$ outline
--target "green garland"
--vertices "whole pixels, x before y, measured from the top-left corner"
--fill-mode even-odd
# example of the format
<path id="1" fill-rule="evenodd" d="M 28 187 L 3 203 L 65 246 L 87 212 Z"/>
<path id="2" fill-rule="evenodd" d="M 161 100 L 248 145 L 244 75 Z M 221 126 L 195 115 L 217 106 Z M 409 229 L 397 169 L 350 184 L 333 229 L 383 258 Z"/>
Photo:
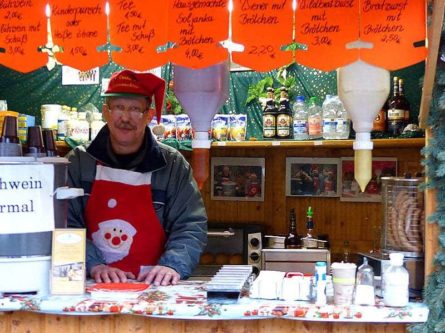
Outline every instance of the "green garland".
<path id="1" fill-rule="evenodd" d="M 434 263 L 437 269 L 428 277 L 426 287 L 424 291 L 424 299 L 429 308 L 430 313 L 426 323 L 409 327 L 411 332 L 420 333 L 445 332 L 445 31 L 443 26 L 437 66 L 436 79 L 433 95 L 432 103 L 428 120 L 428 124 L 432 130 L 432 138 L 428 146 L 421 150 L 425 158 L 422 163 L 426 168 L 426 174 L 429 180 L 425 185 L 426 189 L 437 189 L 437 205 L 436 212 L 428 218 L 428 223 L 436 223 L 440 226 L 439 239 L 439 249 L 434 258 Z"/>

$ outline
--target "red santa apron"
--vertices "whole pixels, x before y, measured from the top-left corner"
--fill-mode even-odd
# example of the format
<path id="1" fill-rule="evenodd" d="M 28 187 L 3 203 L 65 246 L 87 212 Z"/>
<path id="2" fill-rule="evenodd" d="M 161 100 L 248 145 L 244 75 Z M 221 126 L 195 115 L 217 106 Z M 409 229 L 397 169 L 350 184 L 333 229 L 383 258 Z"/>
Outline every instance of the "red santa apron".
<path id="1" fill-rule="evenodd" d="M 152 201 L 151 188 L 151 173 L 140 173 L 97 165 L 96 175 L 85 212 L 88 236 L 101 251 L 107 264 L 127 272 L 131 272 L 137 276 L 142 266 L 156 265 L 163 252 L 166 240 L 166 235 L 156 215 Z"/>

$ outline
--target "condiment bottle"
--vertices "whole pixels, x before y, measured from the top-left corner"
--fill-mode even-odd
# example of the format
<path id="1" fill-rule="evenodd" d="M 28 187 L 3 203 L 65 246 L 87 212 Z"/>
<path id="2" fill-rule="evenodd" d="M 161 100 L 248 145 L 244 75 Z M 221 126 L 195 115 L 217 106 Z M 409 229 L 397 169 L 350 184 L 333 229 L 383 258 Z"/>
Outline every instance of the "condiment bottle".
<path id="1" fill-rule="evenodd" d="M 362 265 L 358 268 L 356 279 L 355 304 L 360 305 L 375 305 L 374 277 L 374 273 L 373 268 L 369 265 L 366 257 L 364 257 Z"/>
<path id="2" fill-rule="evenodd" d="M 327 274 L 326 262 L 321 262 L 321 261 L 315 263 L 315 274 L 316 296 L 316 302 L 315 300 L 316 305 L 321 306 L 326 305 L 327 301 L 326 296 L 326 272 Z"/>
<path id="3" fill-rule="evenodd" d="M 398 307 L 403 307 L 407 305 L 409 301 L 409 274 L 407 270 L 403 267 L 404 254 L 396 252 L 390 254 L 390 266 L 384 272 L 383 277 L 383 298 L 385 306 Z"/>

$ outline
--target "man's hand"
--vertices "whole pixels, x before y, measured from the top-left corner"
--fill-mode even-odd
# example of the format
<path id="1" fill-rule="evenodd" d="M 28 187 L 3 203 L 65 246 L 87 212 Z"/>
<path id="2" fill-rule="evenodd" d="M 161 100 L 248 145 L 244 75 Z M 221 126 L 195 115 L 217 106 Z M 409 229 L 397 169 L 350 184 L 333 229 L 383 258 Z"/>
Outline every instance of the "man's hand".
<path id="1" fill-rule="evenodd" d="M 102 264 L 95 266 L 91 268 L 90 274 L 93 279 L 98 283 L 104 282 L 107 283 L 111 282 L 116 283 L 121 282 L 125 282 L 129 279 L 135 279 L 134 274 L 130 272 L 126 272 L 119 269 Z"/>
<path id="2" fill-rule="evenodd" d="M 169 267 L 163 266 L 158 266 L 153 267 L 149 272 L 145 272 L 139 275 L 137 279 L 138 281 L 142 281 L 146 283 L 152 283 L 157 286 L 161 285 L 166 286 L 171 284 L 176 285 L 180 278 L 180 274 L 173 269 Z"/>

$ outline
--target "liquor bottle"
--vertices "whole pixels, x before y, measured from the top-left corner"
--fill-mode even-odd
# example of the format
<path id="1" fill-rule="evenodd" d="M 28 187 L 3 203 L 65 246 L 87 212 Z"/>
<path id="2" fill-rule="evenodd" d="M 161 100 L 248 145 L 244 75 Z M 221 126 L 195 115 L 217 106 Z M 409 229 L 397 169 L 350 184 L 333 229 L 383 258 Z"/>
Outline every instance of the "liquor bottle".
<path id="1" fill-rule="evenodd" d="M 292 111 L 290 107 L 287 88 L 283 87 L 280 90 L 280 102 L 279 108 L 277 114 L 276 122 L 277 130 L 277 139 L 292 139 L 292 127 L 293 123 L 292 118 Z"/>
<path id="2" fill-rule="evenodd" d="M 267 90 L 267 95 L 266 104 L 263 110 L 263 137 L 265 140 L 276 139 L 276 121 L 277 109 L 275 105 L 274 90 L 271 86 Z"/>
<path id="3" fill-rule="evenodd" d="M 387 106 L 388 100 L 382 107 L 375 118 L 373 122 L 372 132 L 377 133 L 384 133 L 386 128 L 386 120 Z"/>
<path id="4" fill-rule="evenodd" d="M 408 125 L 409 124 L 410 116 L 410 105 L 408 101 L 405 96 L 404 91 L 404 83 L 403 79 L 399 79 L 399 98 L 401 107 L 404 111 L 404 127 Z"/>
<path id="5" fill-rule="evenodd" d="M 399 95 L 399 82 L 398 77 L 393 77 L 393 95 L 390 99 L 388 104 L 387 117 L 387 130 L 389 135 L 397 137 L 402 133 L 404 127 L 405 121 L 405 111 L 404 106 L 401 102 Z"/>
<path id="6" fill-rule="evenodd" d="M 300 241 L 299 237 L 297 233 L 296 222 L 296 218 L 295 209 L 292 208 L 290 211 L 289 221 L 290 221 L 289 231 L 285 239 L 285 248 L 287 249 L 291 249 L 298 248 L 300 245 Z"/>

